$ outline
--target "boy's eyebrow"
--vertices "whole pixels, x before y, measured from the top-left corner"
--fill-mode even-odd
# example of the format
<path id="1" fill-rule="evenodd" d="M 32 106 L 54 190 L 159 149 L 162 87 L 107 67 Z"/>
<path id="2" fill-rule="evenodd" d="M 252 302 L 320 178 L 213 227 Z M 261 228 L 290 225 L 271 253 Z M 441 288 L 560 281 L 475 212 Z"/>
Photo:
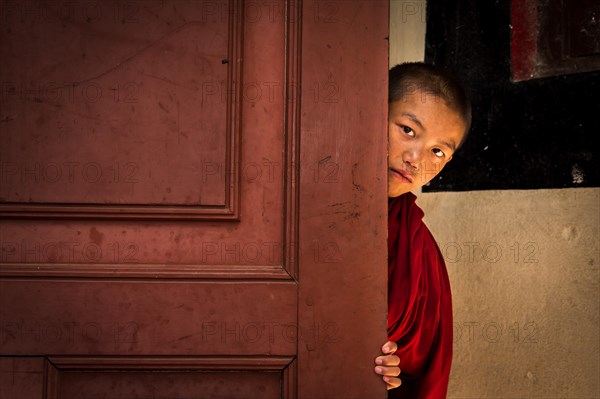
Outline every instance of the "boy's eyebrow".
<path id="1" fill-rule="evenodd" d="M 422 123 L 420 121 L 414 114 L 410 113 L 403 113 L 402 116 L 406 116 L 408 117 L 423 130 L 426 130 Z"/>
<path id="2" fill-rule="evenodd" d="M 405 116 L 409 118 L 423 130 L 426 130 L 422 123 L 420 121 L 414 114 L 410 113 L 403 113 L 402 116 Z M 440 142 L 452 150 L 454 153 L 456 149 L 456 144 L 452 141 L 453 142 L 446 141 L 442 141 Z"/>
<path id="3" fill-rule="evenodd" d="M 456 149 L 456 146 L 454 142 L 453 141 L 451 142 L 445 141 L 441 141 L 441 143 L 450 148 L 454 153 Z"/>

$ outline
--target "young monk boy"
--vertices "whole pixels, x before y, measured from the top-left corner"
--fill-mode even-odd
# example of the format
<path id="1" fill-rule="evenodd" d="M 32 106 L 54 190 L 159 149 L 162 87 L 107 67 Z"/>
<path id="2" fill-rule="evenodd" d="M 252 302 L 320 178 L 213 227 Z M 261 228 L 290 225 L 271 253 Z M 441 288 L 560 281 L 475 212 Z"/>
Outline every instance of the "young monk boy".
<path id="1" fill-rule="evenodd" d="M 426 184 L 438 174 L 465 140 L 471 121 L 471 107 L 464 90 L 456 78 L 446 71 L 434 66 L 421 63 L 407 63 L 396 66 L 389 71 L 389 114 L 388 123 L 389 145 L 388 199 L 388 341 L 382 347 L 382 355 L 375 359 L 375 373 L 380 374 L 387 385 L 389 398 L 442 399 L 446 397 L 452 358 L 453 335 L 451 293 L 449 281 L 443 257 L 431 233 L 422 221 L 423 212 L 415 203 L 416 196 L 410 192 Z"/>

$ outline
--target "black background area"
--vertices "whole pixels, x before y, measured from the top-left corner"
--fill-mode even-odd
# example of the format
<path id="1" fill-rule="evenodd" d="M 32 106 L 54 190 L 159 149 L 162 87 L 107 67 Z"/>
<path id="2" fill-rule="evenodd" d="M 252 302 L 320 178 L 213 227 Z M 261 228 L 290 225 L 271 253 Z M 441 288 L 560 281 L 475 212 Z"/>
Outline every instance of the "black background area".
<path id="1" fill-rule="evenodd" d="M 598 151 L 600 128 L 600 72 L 578 73 L 511 83 L 510 54 L 510 1 L 456 1 L 428 0 L 427 5 L 426 62 L 445 67 L 456 73 L 466 83 L 473 105 L 473 122 L 467 141 L 439 175 L 423 188 L 423 192 L 504 189 L 526 189 L 584 187 L 598 187 Z"/>

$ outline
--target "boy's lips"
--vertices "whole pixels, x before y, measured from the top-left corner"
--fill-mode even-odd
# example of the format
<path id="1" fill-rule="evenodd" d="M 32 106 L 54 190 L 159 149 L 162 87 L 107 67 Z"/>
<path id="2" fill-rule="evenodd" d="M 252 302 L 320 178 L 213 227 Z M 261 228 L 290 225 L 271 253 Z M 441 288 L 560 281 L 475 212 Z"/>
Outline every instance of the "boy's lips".
<path id="1" fill-rule="evenodd" d="M 413 182 L 413 178 L 410 174 L 405 171 L 397 170 L 393 168 L 390 168 L 390 171 L 392 171 L 394 175 L 395 175 L 402 180 L 406 182 L 411 183 Z"/>

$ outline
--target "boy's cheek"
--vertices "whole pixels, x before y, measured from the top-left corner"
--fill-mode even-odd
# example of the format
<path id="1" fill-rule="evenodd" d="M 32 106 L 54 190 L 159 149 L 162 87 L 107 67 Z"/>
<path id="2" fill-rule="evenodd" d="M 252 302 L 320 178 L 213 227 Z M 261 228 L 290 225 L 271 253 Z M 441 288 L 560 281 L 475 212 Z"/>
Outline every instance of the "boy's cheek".
<path id="1" fill-rule="evenodd" d="M 439 174 L 440 174 L 444 167 L 447 162 L 440 163 L 431 163 L 425 164 L 421 171 L 419 178 L 420 186 L 424 185 L 435 178 Z"/>

